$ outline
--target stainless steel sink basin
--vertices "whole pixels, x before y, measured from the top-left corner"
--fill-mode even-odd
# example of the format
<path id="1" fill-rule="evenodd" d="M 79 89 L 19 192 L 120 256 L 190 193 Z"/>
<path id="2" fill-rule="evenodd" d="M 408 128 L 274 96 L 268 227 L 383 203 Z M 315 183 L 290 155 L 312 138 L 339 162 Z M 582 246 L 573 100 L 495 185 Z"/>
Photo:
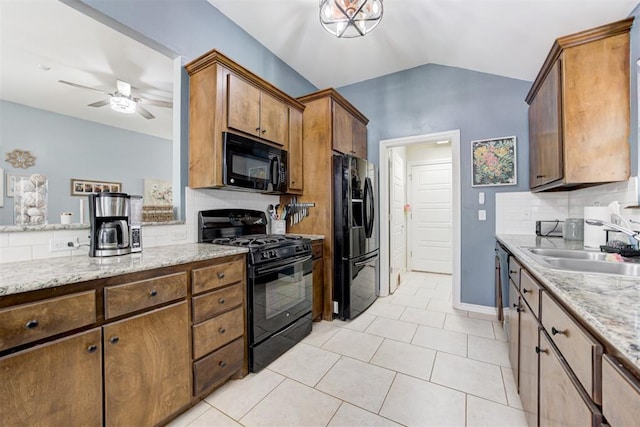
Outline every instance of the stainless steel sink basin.
<path id="1" fill-rule="evenodd" d="M 623 258 L 624 261 L 606 260 L 607 255 L 612 255 L 607 253 L 585 250 L 558 249 L 548 248 L 528 248 L 526 249 L 542 263 L 553 269 L 581 272 L 609 274 L 632 276 L 640 276 L 640 260 L 633 258 Z"/>

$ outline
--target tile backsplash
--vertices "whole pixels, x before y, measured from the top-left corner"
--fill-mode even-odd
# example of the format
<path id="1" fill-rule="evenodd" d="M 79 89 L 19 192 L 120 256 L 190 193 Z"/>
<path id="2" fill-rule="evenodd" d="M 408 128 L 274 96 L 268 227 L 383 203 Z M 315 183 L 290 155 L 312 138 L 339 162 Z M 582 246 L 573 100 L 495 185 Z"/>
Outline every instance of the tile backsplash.
<path id="1" fill-rule="evenodd" d="M 197 242 L 197 214 L 200 210 L 224 208 L 242 208 L 266 211 L 268 204 L 277 204 L 279 200 L 278 196 L 236 191 L 216 190 L 194 190 L 186 187 L 186 200 L 185 204 L 186 218 L 183 224 L 143 226 L 142 233 L 143 253 L 145 248 L 175 244 Z M 0 232 L 0 263 L 24 261 L 56 257 L 88 256 L 89 230 L 86 228 L 75 229 L 17 232 Z M 50 251 L 50 241 L 54 239 L 64 239 L 86 245 L 79 248 L 65 251 L 55 252 Z"/>
<path id="2" fill-rule="evenodd" d="M 565 192 L 536 193 L 524 192 L 496 193 L 496 216 L 495 233 L 500 234 L 535 234 L 535 220 L 563 220 L 569 217 L 583 218 L 584 207 L 598 204 L 605 206 L 614 201 L 618 201 L 622 207 L 638 204 L 638 190 L 637 177 L 631 177 L 628 181 L 603 185 Z M 632 219 L 640 221 L 640 209 L 621 209 L 621 216 L 627 220 Z"/>

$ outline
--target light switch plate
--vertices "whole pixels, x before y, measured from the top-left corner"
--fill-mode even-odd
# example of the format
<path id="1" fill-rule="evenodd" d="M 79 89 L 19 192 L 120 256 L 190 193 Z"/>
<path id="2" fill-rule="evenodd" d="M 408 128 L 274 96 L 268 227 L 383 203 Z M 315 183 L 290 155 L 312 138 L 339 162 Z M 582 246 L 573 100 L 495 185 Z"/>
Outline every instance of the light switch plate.
<path id="1" fill-rule="evenodd" d="M 478 220 L 481 221 L 486 221 L 486 210 L 478 210 Z"/>
<path id="2" fill-rule="evenodd" d="M 485 193 L 483 192 L 479 192 L 479 198 L 478 200 L 480 205 L 484 205 L 485 203 Z"/>

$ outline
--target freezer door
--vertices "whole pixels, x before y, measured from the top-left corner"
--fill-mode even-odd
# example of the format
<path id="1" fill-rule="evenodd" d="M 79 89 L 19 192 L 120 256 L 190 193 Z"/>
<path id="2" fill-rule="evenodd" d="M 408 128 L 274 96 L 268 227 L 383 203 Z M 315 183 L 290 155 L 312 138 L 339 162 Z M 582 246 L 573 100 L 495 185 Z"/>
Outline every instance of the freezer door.
<path id="1" fill-rule="evenodd" d="M 376 250 L 375 252 L 356 259 L 348 260 L 344 260 L 341 269 L 339 269 L 341 277 L 336 277 L 336 283 L 335 296 L 338 303 L 338 316 L 341 320 L 352 319 L 356 317 L 366 310 L 377 298 L 379 261 L 379 254 Z"/>

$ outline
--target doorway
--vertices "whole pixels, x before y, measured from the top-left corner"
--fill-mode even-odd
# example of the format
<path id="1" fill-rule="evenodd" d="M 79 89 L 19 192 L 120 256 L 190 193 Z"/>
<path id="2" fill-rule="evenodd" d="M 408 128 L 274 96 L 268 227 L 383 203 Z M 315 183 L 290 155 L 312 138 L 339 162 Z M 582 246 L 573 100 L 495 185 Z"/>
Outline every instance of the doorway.
<path id="1" fill-rule="evenodd" d="M 411 153 L 413 147 L 447 141 L 450 148 L 450 161 L 448 165 L 450 181 L 448 216 L 449 222 L 449 237 L 441 240 L 448 240 L 451 248 L 449 255 L 451 260 L 441 263 L 445 265 L 449 263 L 452 282 L 452 303 L 457 309 L 460 305 L 460 193 L 460 130 L 451 131 L 379 141 L 380 169 L 380 253 L 381 257 L 380 280 L 380 295 L 385 296 L 394 291 L 397 285 L 393 280 L 398 280 L 394 272 L 398 261 L 392 250 L 397 250 L 397 242 L 392 245 L 392 236 L 398 236 L 394 214 L 397 210 L 398 201 L 391 191 L 391 183 L 398 178 L 393 176 L 393 158 L 396 148 L 405 147 L 407 153 Z M 409 215 L 414 214 L 415 206 L 408 204 L 406 210 Z M 411 154 L 406 154 L 405 163 L 407 168 L 411 158 Z M 405 235 L 413 235 L 412 228 L 406 227 Z M 411 258 L 410 249 L 406 257 L 408 264 Z M 437 197 L 442 198 L 442 191 Z M 432 191 L 439 190 L 432 187 Z M 437 242 L 431 242 L 432 246 Z M 435 206 L 431 205 L 432 211 Z"/>

